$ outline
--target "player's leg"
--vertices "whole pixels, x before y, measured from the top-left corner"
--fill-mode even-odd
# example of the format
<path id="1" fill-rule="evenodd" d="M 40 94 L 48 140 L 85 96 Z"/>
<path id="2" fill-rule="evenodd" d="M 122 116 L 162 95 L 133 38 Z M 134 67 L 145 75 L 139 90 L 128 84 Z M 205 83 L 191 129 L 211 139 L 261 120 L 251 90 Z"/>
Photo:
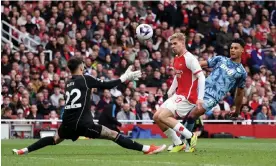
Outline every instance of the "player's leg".
<path id="1" fill-rule="evenodd" d="M 53 138 L 53 136 L 50 136 L 42 138 L 36 142 L 29 146 L 25 148 L 19 150 L 15 149 L 12 150 L 13 153 L 19 155 L 27 154 L 31 152 L 35 151 L 50 145 L 56 145 L 63 141 L 65 139 L 61 139 L 59 136 L 58 131 Z"/>
<path id="2" fill-rule="evenodd" d="M 177 135 L 175 131 L 159 120 L 161 119 L 157 118 L 159 117 L 159 115 L 163 109 L 162 107 L 162 105 L 154 115 L 153 118 L 155 122 L 164 133 L 167 137 L 171 139 L 174 145 L 175 146 L 182 145 L 183 143 L 179 137 Z"/>
<path id="3" fill-rule="evenodd" d="M 187 127 L 190 131 L 194 128 L 194 124 L 196 120 L 197 119 L 207 111 L 211 110 L 218 102 L 216 100 L 209 96 L 205 94 L 204 99 L 204 103 L 201 109 L 199 109 L 196 107 L 193 109 L 192 110 L 188 115 L 186 119 L 187 123 Z"/>
<path id="4" fill-rule="evenodd" d="M 170 106 L 167 107 L 170 109 L 164 109 L 159 115 L 159 119 L 164 123 L 175 131 L 179 133 L 184 136 L 187 140 L 188 144 L 192 146 L 189 146 L 194 149 L 197 139 L 196 135 L 195 135 L 182 124 L 175 119 L 176 116 L 183 117 L 194 107 L 194 105 L 189 103 L 185 98 L 185 97 L 178 95 L 177 94 L 174 98 L 174 99 Z"/>
<path id="5" fill-rule="evenodd" d="M 191 131 L 193 131 L 191 130 L 195 127 L 194 126 L 196 119 L 205 113 L 205 109 L 203 108 L 199 109 L 197 107 L 193 108 L 193 109 L 186 118 L 186 128 Z"/>
<path id="6" fill-rule="evenodd" d="M 132 140 L 126 137 L 125 137 L 116 131 L 110 129 L 104 126 L 95 124 L 91 124 L 89 128 L 86 131 L 84 136 L 92 138 L 98 138 L 111 140 L 113 141 L 122 147 L 133 150 L 141 151 L 145 153 L 146 154 L 153 154 L 158 153 L 162 151 L 166 148 L 166 145 L 158 146 L 150 145 L 152 146 L 147 145 L 143 145 Z"/>

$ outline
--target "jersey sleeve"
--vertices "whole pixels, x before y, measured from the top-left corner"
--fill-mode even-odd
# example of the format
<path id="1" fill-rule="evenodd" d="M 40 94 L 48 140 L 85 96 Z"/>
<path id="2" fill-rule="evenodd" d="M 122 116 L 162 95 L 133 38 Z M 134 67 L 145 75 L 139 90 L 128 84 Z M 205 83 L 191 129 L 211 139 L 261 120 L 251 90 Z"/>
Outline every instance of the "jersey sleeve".
<path id="1" fill-rule="evenodd" d="M 210 57 L 207 61 L 209 69 L 210 68 L 216 67 L 214 66 L 224 57 L 220 56 L 216 56 L 211 58 Z"/>
<path id="2" fill-rule="evenodd" d="M 97 78 L 92 77 L 92 76 L 87 75 L 83 76 L 85 77 L 86 85 L 89 89 L 94 88 L 110 89 L 111 89 L 121 84 L 121 80 L 120 79 L 109 81 L 104 81 Z"/>
<path id="3" fill-rule="evenodd" d="M 191 57 L 191 59 L 190 57 L 187 63 L 187 67 L 191 70 L 194 75 L 195 75 L 201 71 L 202 71 L 202 69 L 198 61 L 195 57 Z"/>
<path id="4" fill-rule="evenodd" d="M 247 73 L 244 73 L 240 79 L 237 85 L 238 88 L 243 88 L 241 89 L 245 88 L 246 79 L 247 77 Z"/>

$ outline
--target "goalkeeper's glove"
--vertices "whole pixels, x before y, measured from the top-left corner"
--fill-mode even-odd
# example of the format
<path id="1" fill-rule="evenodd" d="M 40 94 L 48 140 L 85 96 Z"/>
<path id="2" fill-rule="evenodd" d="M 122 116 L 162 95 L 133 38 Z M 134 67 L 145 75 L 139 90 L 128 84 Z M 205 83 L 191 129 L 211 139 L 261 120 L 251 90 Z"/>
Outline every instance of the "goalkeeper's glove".
<path id="1" fill-rule="evenodd" d="M 141 76 L 142 74 L 140 70 L 136 71 L 132 71 L 133 66 L 131 66 L 133 65 L 129 66 L 125 73 L 120 77 L 121 82 L 124 82 L 128 80 L 138 80 Z"/>

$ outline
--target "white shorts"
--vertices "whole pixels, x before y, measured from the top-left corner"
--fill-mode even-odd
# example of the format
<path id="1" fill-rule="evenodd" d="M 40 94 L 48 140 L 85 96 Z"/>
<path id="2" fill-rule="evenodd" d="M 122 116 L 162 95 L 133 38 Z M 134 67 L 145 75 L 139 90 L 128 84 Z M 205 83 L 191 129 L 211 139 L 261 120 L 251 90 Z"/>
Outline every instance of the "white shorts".
<path id="1" fill-rule="evenodd" d="M 159 107 L 168 109 L 173 113 L 174 117 L 183 117 L 190 111 L 195 107 L 195 104 L 190 103 L 186 98 L 185 96 L 175 94 L 168 99 Z"/>

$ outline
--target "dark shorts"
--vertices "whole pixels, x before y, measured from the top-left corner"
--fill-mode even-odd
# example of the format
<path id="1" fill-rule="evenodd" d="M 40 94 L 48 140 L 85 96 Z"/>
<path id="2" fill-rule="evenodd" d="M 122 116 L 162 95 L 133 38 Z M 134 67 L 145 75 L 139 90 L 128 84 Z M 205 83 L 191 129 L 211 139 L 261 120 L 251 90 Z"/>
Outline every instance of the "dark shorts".
<path id="1" fill-rule="evenodd" d="M 89 138 L 99 138 L 102 130 L 102 126 L 97 124 L 91 123 L 91 124 L 84 126 L 79 126 L 77 127 L 79 128 L 75 129 L 74 125 L 70 125 L 62 124 L 61 125 L 58 130 L 59 137 L 62 139 L 72 139 L 70 140 L 75 141 L 77 140 L 79 136 L 83 136 Z"/>

